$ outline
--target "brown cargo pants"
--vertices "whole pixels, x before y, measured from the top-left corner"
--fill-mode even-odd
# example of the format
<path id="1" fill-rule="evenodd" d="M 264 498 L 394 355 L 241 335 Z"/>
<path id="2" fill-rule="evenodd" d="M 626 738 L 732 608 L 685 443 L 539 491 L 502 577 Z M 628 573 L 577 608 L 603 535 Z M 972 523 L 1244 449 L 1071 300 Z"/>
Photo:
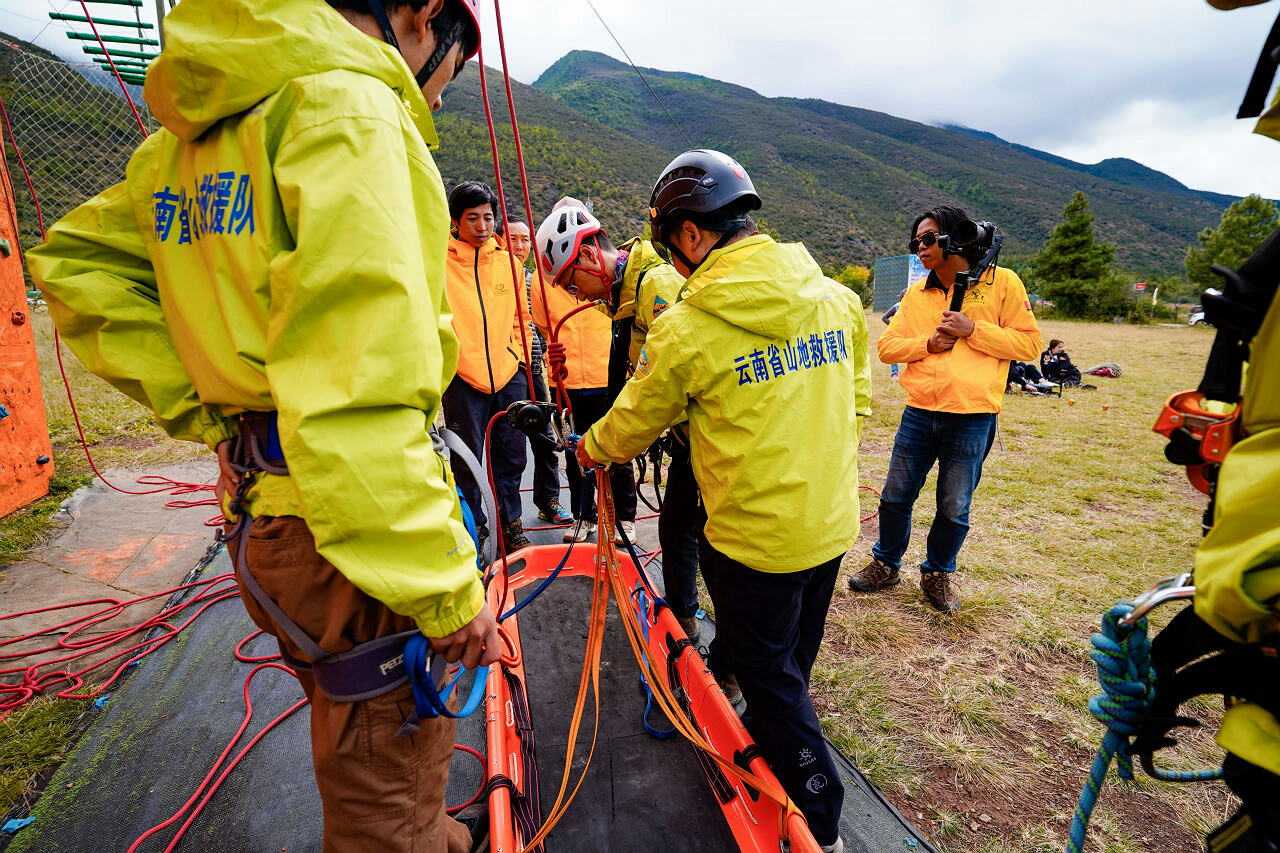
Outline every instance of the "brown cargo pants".
<path id="1" fill-rule="evenodd" d="M 393 736 L 414 705 L 409 685 L 373 699 L 354 703 L 333 702 L 317 689 L 309 672 L 297 676 L 310 702 L 313 762 L 324 813 L 323 853 L 468 853 L 471 847 L 469 830 L 445 813 L 444 792 L 454 741 L 455 721 L 446 717 L 423 720 L 420 733 L 404 739 Z M 297 517 L 256 517 L 249 532 L 247 562 L 263 589 L 319 646 L 334 654 L 377 637 L 413 629 L 414 622 L 364 594 L 319 554 L 304 520 Z M 294 659 L 308 660 L 241 585 L 241 597 L 253 621 L 266 632 L 279 638 Z"/>

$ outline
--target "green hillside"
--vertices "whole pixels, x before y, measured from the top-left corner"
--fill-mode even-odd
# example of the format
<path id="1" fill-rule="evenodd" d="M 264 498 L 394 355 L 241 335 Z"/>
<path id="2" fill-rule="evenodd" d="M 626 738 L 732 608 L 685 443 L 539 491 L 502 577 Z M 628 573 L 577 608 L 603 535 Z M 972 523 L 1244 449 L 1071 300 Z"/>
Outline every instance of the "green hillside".
<path id="1" fill-rule="evenodd" d="M 625 239 L 642 231 L 652 183 L 671 157 L 668 153 L 589 119 L 537 89 L 512 81 L 513 98 L 519 125 L 535 220 L 540 219 L 561 196 L 570 195 L 594 202 L 594 211 L 611 234 Z M 482 180 L 496 187 L 490 142 L 476 64 L 471 62 L 444 94 L 444 108 L 434 115 L 442 146 L 434 153 L 447 188 L 467 179 Z M 523 217 L 524 207 L 505 92 L 500 71 L 486 68 L 486 82 L 498 140 L 507 208 Z"/>
<path id="2" fill-rule="evenodd" d="M 824 262 L 844 264 L 902 252 L 908 225 L 916 212 L 937 203 L 959 204 L 978 217 L 994 220 L 1007 233 L 1007 251 L 1022 256 L 1038 250 L 1076 189 L 1089 195 L 1100 238 L 1116 244 L 1118 263 L 1138 273 L 1180 273 L 1184 251 L 1202 228 L 1215 224 L 1229 197 L 1189 190 L 1168 176 L 1127 160 L 1108 160 L 1091 167 L 1006 142 L 989 134 L 933 127 L 875 112 L 817 100 L 766 98 L 746 88 L 695 75 L 643 69 L 645 75 L 694 145 L 720 148 L 736 156 L 749 170 L 766 199 L 765 219 L 786 238 L 804 240 Z M 630 67 L 598 53 L 573 51 L 551 67 L 533 84 L 573 109 L 674 155 L 686 145 Z"/>
<path id="3" fill-rule="evenodd" d="M 931 127 L 880 113 L 817 100 L 766 98 L 743 87 L 696 75 L 644 69 L 647 76 L 694 145 L 720 148 L 736 156 L 750 171 L 764 197 L 763 221 L 785 239 L 804 241 L 823 263 L 840 266 L 904 252 L 909 222 L 922 208 L 951 202 L 998 223 L 1007 235 L 1007 255 L 1025 258 L 1040 248 L 1075 189 L 1088 194 L 1100 237 L 1117 245 L 1117 262 L 1137 273 L 1180 274 L 1184 252 L 1202 228 L 1215 224 L 1230 197 L 1188 189 L 1170 177 L 1129 160 L 1114 159 L 1088 166 L 1013 144 L 978 130 Z M 664 165 L 687 145 L 630 68 L 601 54 L 575 50 L 550 67 L 532 87 L 512 82 L 536 220 L 564 193 L 592 200 L 597 214 L 615 236 L 628 237 L 643 229 L 650 187 Z M 35 48 L 24 60 L 7 48 L 0 49 L 0 85 L 50 221 L 121 177 L 129 154 L 140 136 L 123 101 L 114 90 L 87 84 L 79 72 Z M 445 94 L 445 108 L 435 115 L 442 143 L 435 156 L 448 187 L 468 178 L 495 183 L 477 66 L 472 62 Z M 509 208 L 524 211 L 501 74 L 487 71 Z M 35 212 L 19 198 L 25 246 L 34 243 Z M 37 74 L 15 74 L 21 64 L 44 63 Z"/>

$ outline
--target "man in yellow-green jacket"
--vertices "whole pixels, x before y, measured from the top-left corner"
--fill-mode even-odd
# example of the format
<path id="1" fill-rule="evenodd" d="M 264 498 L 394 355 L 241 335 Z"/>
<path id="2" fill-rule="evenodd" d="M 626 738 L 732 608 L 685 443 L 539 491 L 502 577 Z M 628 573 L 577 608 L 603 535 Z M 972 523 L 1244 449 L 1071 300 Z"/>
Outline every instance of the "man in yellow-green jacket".
<path id="1" fill-rule="evenodd" d="M 612 345 L 600 353 L 574 353 L 575 359 L 599 359 L 607 361 L 608 387 L 571 394 L 575 427 L 583 432 L 603 415 L 637 367 L 646 338 L 667 309 L 675 304 L 685 280 L 649 241 L 636 238 L 616 248 L 595 216 L 577 198 L 562 198 L 538 229 L 538 260 L 546 285 L 555 285 L 579 299 L 600 301 L 613 321 Z M 698 549 L 705 516 L 690 463 L 686 424 L 681 423 L 672 428 L 667 482 L 658 522 L 661 562 L 667 603 L 692 641 L 699 636 L 697 575 L 699 562 Z M 633 542 L 637 498 L 633 475 L 629 460 L 624 466 L 615 465 L 614 492 L 619 527 Z M 548 359 L 554 374 L 564 362 L 564 342 L 556 341 L 548 347 Z M 580 473 L 571 465 L 568 474 L 572 485 Z M 594 490 L 589 476 L 583 485 L 588 495 Z"/>
<path id="2" fill-rule="evenodd" d="M 819 648 L 840 560 L 858 536 L 858 419 L 871 411 L 866 321 L 857 295 L 826 278 L 803 246 L 750 235 L 748 212 L 761 203 L 743 167 L 720 152 L 694 149 L 673 160 L 657 182 L 650 205 L 654 239 L 669 248 L 677 270 L 689 276 L 680 297 L 649 334 L 635 374 L 606 416 L 581 438 L 577 456 L 584 465 L 632 458 L 669 426 L 687 415 L 694 471 L 707 512 L 702 569 L 716 612 L 717 634 L 708 663 L 718 676 L 727 666 L 736 674 L 748 707 L 742 719 L 825 852 L 842 850 L 837 827 L 844 789 L 824 741 L 808 692 L 810 672 Z"/>
<path id="3" fill-rule="evenodd" d="M 454 486 L 428 432 L 458 360 L 445 296 L 444 259 L 449 224 L 441 178 L 428 150 L 438 143 L 431 115 L 446 84 L 479 45 L 475 0 L 288 0 L 265 5 L 247 0 L 185 0 L 166 20 L 167 46 L 148 72 L 145 99 L 165 128 L 147 138 L 131 159 L 125 180 L 65 217 L 27 258 L 64 340 L 89 368 L 152 410 L 169 434 L 220 449 L 246 424 L 288 474 L 254 474 L 244 502 L 253 519 L 245 565 L 277 609 L 242 591 L 249 612 L 299 664 L 315 660 L 290 634 L 290 622 L 330 656 L 416 626 L 449 661 L 491 663 L 500 651 Z M 467 829 L 444 814 L 444 784 L 453 742 L 453 721 L 432 718 L 412 738 L 392 738 L 413 703 L 408 685 L 363 701 L 341 701 L 320 690 L 310 672 L 298 672 L 311 706 L 313 759 L 325 817 L 324 851 L 465 851 L 472 845 Z"/>

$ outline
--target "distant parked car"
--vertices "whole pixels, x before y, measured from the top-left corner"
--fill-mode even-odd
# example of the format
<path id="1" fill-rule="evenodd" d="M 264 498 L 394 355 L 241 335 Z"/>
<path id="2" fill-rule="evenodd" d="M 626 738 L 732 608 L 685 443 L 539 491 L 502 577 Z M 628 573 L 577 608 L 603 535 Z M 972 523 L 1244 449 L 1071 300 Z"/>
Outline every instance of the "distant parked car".
<path id="1" fill-rule="evenodd" d="M 1188 318 L 1188 325 L 1194 326 L 1201 325 L 1208 325 L 1205 319 L 1205 312 L 1201 306 L 1193 306 Z"/>

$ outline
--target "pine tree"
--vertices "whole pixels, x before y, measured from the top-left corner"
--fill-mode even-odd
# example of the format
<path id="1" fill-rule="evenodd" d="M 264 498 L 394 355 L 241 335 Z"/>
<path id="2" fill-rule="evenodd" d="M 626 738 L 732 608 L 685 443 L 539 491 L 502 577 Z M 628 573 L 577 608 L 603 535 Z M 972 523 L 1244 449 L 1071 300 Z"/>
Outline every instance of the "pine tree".
<path id="1" fill-rule="evenodd" d="M 1093 228 L 1094 217 L 1088 210 L 1088 198 L 1078 190 L 1063 210 L 1063 220 L 1054 229 L 1044 247 L 1030 260 L 1034 287 L 1045 298 L 1054 301 L 1058 312 L 1067 316 L 1102 316 L 1113 309 L 1115 287 L 1110 274 L 1115 251 L 1113 246 L 1095 240 Z"/>
<path id="2" fill-rule="evenodd" d="M 1221 279 L 1209 269 L 1216 263 L 1233 269 L 1238 268 L 1275 228 L 1277 223 L 1277 204 L 1256 195 L 1250 195 L 1233 203 L 1223 211 L 1218 228 L 1206 228 L 1198 236 L 1199 246 L 1188 247 L 1185 262 L 1188 279 L 1198 293 L 1209 287 L 1221 287 Z"/>

